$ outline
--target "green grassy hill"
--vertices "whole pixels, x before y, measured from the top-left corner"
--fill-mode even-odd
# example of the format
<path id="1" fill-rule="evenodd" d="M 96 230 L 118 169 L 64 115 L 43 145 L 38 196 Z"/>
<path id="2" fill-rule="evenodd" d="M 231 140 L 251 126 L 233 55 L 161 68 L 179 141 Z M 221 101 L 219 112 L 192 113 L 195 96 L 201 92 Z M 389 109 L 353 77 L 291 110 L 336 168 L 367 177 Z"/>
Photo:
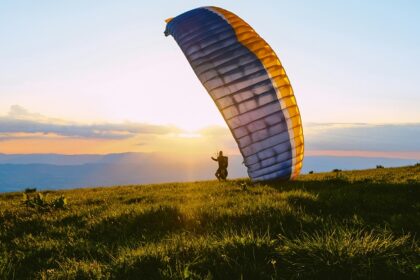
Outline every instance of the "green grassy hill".
<path id="1" fill-rule="evenodd" d="M 247 180 L 234 180 L 223 183 L 213 181 L 67 190 L 42 192 L 49 202 L 63 195 L 67 198 L 67 207 L 27 206 L 22 202 L 22 193 L 8 193 L 0 195 L 0 279 L 360 279 L 420 279 L 420 252 L 419 245 L 420 213 L 420 166 L 301 175 L 297 181 L 252 184 Z"/>

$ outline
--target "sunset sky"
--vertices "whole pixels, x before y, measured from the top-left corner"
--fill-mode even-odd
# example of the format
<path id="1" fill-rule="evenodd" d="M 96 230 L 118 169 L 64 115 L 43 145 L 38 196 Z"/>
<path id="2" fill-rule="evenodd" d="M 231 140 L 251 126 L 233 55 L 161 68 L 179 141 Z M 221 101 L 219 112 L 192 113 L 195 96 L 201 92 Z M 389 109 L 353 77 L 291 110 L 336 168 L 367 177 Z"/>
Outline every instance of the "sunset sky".
<path id="1" fill-rule="evenodd" d="M 420 57 L 419 53 L 420 39 L 420 2 L 411 1 L 265 1 L 40 1 L 0 1 L 0 153 L 63 153 L 68 154 L 125 152 L 129 151 L 175 153 L 213 153 L 221 148 L 237 154 L 238 150 L 218 110 L 195 75 L 173 38 L 164 36 L 165 19 L 197 7 L 211 5 L 224 7 L 242 17 L 271 45 L 282 61 L 291 81 L 303 118 L 307 154 L 380 156 L 420 159 L 420 111 Z"/>

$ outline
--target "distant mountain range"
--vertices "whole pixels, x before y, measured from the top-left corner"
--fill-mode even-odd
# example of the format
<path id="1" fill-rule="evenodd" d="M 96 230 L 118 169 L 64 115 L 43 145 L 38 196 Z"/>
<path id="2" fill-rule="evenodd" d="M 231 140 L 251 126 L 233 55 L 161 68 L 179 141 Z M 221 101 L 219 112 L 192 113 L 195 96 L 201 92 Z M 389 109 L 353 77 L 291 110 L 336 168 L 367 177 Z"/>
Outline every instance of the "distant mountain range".
<path id="1" fill-rule="evenodd" d="M 130 162 L 137 162 L 142 161 L 151 157 L 156 154 L 137 153 L 133 153 L 101 154 L 86 154 L 74 155 L 52 154 L 4 154 L 0 153 L 0 164 L 41 164 L 64 165 L 77 165 L 97 163 L 103 163 Z"/>
<path id="2" fill-rule="evenodd" d="M 146 153 L 122 153 L 121 154 L 91 155 L 32 154 L 18 155 L 0 154 L 0 192 L 20 190 L 28 187 L 42 189 L 72 188 L 90 186 L 104 186 L 149 183 L 188 181 L 212 179 L 217 166 L 209 157 L 192 159 L 168 157 L 160 154 Z M 243 177 L 247 175 L 240 156 L 231 156 L 229 161 L 231 167 L 229 171 L 231 177 Z"/>
<path id="3" fill-rule="evenodd" d="M 51 189 L 72 188 L 92 186 L 104 186 L 151 183 L 189 181 L 214 179 L 214 173 L 217 167 L 216 163 L 205 157 L 192 159 L 186 158 L 175 158 L 167 157 L 161 154 L 147 153 L 122 153 L 118 154 L 94 155 L 31 154 L 0 154 L 0 192 L 20 191 L 26 188 Z M 335 168 L 344 169 L 358 169 L 375 168 L 378 164 L 386 167 L 410 165 L 414 164 L 417 160 L 374 158 L 342 157 L 306 156 L 302 173 L 308 173 L 311 169 L 315 172 L 330 171 Z M 242 156 L 229 156 L 229 178 L 247 177 L 246 169 L 242 162 Z"/>

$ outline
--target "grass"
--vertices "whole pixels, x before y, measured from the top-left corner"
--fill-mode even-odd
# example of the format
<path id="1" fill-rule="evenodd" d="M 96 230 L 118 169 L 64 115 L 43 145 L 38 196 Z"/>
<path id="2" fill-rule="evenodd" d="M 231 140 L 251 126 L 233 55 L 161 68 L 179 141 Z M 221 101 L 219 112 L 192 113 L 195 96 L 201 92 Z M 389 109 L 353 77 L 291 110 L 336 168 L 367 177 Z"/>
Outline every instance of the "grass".
<path id="1" fill-rule="evenodd" d="M 420 226 L 420 165 L 400 168 L 385 168 L 357 171 L 344 171 L 303 175 L 293 182 L 275 182 L 252 184 L 247 180 L 233 180 L 223 183 L 213 181 L 67 190 L 42 192 L 48 202 L 65 195 L 67 202 L 64 209 L 29 207 L 22 202 L 22 193 L 7 193 L 0 195 L 0 279 L 420 279 L 420 252 L 418 238 Z"/>

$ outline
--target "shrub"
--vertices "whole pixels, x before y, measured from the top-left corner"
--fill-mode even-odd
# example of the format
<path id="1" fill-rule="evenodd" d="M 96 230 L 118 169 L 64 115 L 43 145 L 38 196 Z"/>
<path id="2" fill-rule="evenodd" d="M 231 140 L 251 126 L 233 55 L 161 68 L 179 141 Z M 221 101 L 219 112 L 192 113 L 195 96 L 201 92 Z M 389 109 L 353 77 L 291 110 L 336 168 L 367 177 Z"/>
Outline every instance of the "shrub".
<path id="1" fill-rule="evenodd" d="M 38 193 L 33 197 L 31 198 L 26 192 L 24 193 L 23 194 L 23 202 L 27 207 L 31 207 L 33 208 L 37 207 L 44 208 L 47 206 L 47 202 L 46 202 L 45 198 L 42 193 Z"/>
<path id="2" fill-rule="evenodd" d="M 50 204 L 53 208 L 58 209 L 64 209 L 66 207 L 67 203 L 67 199 L 62 195 L 60 197 L 53 200 Z"/>
<path id="3" fill-rule="evenodd" d="M 67 204 L 67 200 L 63 195 L 49 202 L 46 198 L 42 193 L 36 193 L 36 195 L 32 197 L 30 197 L 27 192 L 23 193 L 23 202 L 27 207 L 45 209 L 43 210 L 54 209 L 63 209 L 65 208 Z"/>
<path id="4" fill-rule="evenodd" d="M 376 168 L 379 169 L 383 169 L 385 167 L 381 165 L 376 165 Z"/>

